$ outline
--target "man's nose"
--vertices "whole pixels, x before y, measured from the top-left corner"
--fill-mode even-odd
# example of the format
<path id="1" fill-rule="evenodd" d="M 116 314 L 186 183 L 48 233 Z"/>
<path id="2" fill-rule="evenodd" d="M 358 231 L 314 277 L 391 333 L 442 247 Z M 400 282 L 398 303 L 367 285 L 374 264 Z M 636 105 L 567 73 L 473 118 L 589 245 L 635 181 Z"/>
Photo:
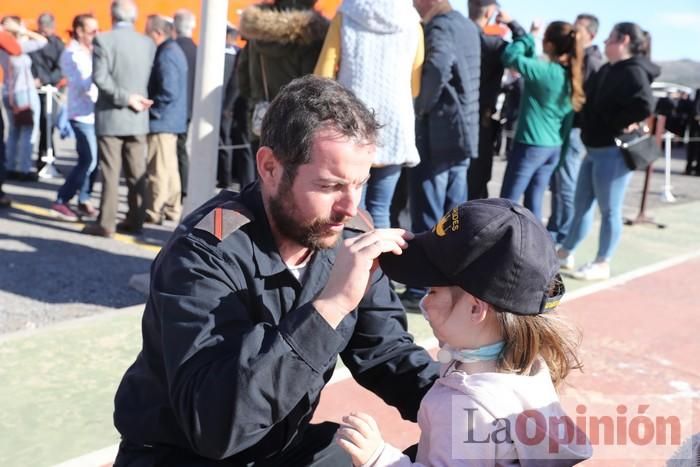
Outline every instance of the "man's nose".
<path id="1" fill-rule="evenodd" d="M 349 188 L 343 192 L 339 200 L 336 202 L 335 207 L 336 212 L 343 215 L 343 217 L 351 218 L 357 215 L 358 207 L 360 201 L 362 190 L 360 189 Z"/>

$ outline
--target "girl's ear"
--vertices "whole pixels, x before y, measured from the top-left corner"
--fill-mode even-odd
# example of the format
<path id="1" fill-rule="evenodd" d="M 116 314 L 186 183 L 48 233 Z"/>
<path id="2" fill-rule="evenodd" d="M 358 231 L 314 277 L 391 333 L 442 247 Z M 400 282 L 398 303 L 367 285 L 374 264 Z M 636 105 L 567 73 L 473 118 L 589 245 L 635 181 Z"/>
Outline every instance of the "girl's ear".
<path id="1" fill-rule="evenodd" d="M 474 304 L 471 311 L 471 317 L 472 321 L 477 322 L 483 322 L 487 316 L 488 308 L 489 308 L 487 303 L 475 297 L 474 298 Z"/>

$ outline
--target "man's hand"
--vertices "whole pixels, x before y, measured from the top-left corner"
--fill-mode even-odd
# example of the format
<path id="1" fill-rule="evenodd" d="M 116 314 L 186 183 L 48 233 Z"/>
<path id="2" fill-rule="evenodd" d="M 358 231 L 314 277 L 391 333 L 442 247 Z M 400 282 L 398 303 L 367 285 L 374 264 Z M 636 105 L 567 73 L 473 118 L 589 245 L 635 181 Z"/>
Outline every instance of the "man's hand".
<path id="1" fill-rule="evenodd" d="M 314 303 L 315 308 L 334 329 L 346 315 L 356 308 L 367 290 L 372 273 L 377 267 L 376 260 L 380 254 L 387 252 L 402 254 L 402 250 L 408 246 L 407 241 L 413 237 L 411 233 L 401 229 L 379 229 L 345 240 L 338 250 L 335 262 L 327 283 L 325 287 Z"/>
<path id="2" fill-rule="evenodd" d="M 350 415 L 343 417 L 342 421 L 346 424 L 338 430 L 336 440 L 339 445 L 350 455 L 355 466 L 360 466 L 371 460 L 379 450 L 383 449 L 384 443 L 380 431 L 375 421 L 370 415 L 363 413 L 351 413 Z"/>
<path id="3" fill-rule="evenodd" d="M 624 135 L 625 134 L 628 134 L 634 131 L 636 131 L 640 129 L 640 125 L 636 122 L 631 124 L 623 130 Z"/>
<path id="4" fill-rule="evenodd" d="M 141 112 L 149 109 L 153 103 L 153 101 L 142 96 L 138 94 L 131 94 L 128 99 L 128 106 L 136 112 Z"/>
<path id="5" fill-rule="evenodd" d="M 7 32 L 14 33 L 21 33 L 22 29 L 22 25 L 18 22 L 11 18 L 6 18 L 5 21 L 4 28 Z"/>
<path id="6" fill-rule="evenodd" d="M 499 24 L 510 24 L 513 20 L 511 16 L 505 11 L 500 9 L 496 17 L 496 22 Z"/>
<path id="7" fill-rule="evenodd" d="M 537 36 L 540 31 L 541 31 L 542 25 L 540 20 L 534 20 L 531 24 L 530 28 L 530 32 L 533 36 Z"/>

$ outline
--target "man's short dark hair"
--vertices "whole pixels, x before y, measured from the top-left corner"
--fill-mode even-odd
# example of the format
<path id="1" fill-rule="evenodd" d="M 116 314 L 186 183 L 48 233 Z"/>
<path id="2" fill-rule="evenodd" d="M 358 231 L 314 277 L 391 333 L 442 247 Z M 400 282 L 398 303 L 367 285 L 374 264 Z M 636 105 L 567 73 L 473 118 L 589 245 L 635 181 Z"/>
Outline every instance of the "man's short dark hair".
<path id="1" fill-rule="evenodd" d="M 332 80 L 309 75 L 294 80 L 284 87 L 271 103 L 262 122 L 260 145 L 270 147 L 284 167 L 286 177 L 291 181 L 295 178 L 298 167 L 309 162 L 311 157 L 311 150 L 315 135 L 319 130 L 330 129 L 361 144 L 376 144 L 380 126 L 372 112 L 349 90 Z"/>
<path id="2" fill-rule="evenodd" d="M 477 0 L 469 0 L 468 5 L 468 11 L 469 17 L 472 21 L 476 21 L 484 16 L 489 6 L 482 6 L 481 2 Z"/>
<path id="3" fill-rule="evenodd" d="M 598 31 L 599 26 L 599 22 L 598 18 L 594 15 L 590 14 L 584 14 L 580 14 L 576 17 L 576 21 L 583 20 L 587 21 L 586 29 L 591 36 L 596 36 Z"/>

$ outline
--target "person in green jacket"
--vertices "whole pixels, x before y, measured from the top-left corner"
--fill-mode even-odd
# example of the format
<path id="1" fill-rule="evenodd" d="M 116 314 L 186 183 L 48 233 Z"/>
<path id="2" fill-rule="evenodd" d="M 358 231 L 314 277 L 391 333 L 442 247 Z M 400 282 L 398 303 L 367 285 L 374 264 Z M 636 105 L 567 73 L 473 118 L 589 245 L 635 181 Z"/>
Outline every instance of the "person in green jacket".
<path id="1" fill-rule="evenodd" d="M 529 34 L 516 38 L 503 52 L 502 61 L 506 67 L 516 70 L 524 79 L 524 87 L 520 105 L 520 114 L 514 139 L 515 143 L 509 156 L 500 196 L 516 202 L 524 195 L 524 206 L 532 211 L 538 219 L 542 219 L 542 204 L 544 193 L 559 160 L 573 121 L 574 111 L 580 110 L 585 100 L 582 83 L 583 63 L 584 55 L 579 31 L 570 23 L 555 20 L 547 27 L 543 40 L 543 49 L 546 59 L 535 58 L 535 41 L 533 35 Z"/>

